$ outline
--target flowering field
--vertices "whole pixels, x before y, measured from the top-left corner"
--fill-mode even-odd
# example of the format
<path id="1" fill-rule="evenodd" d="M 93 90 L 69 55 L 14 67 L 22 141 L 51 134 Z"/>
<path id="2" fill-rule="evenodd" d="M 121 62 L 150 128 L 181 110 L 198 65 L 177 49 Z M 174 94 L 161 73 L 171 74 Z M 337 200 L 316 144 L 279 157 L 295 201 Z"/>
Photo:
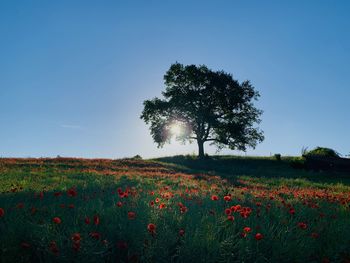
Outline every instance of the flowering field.
<path id="1" fill-rule="evenodd" d="M 61 158 L 55 159 L 0 159 L 0 262 L 294 262 L 350 262 L 350 179 L 344 175 L 307 172 L 290 168 L 287 161 L 280 162 L 269 159 L 224 157 L 205 161 L 174 157 L 153 161 L 131 160 L 97 160 Z"/>

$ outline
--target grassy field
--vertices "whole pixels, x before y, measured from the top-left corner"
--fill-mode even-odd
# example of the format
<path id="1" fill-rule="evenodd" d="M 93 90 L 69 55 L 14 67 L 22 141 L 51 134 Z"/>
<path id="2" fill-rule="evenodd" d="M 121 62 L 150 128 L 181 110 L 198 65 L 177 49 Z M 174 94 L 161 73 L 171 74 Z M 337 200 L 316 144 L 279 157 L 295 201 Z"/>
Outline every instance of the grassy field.
<path id="1" fill-rule="evenodd" d="M 201 160 L 188 156 L 176 156 L 151 160 L 122 159 L 118 160 L 98 160 L 59 158 L 55 159 L 0 159 L 0 262 L 296 262 L 350 262 L 350 175 L 299 170 L 291 168 L 292 157 L 279 161 L 269 158 L 222 156 Z"/>

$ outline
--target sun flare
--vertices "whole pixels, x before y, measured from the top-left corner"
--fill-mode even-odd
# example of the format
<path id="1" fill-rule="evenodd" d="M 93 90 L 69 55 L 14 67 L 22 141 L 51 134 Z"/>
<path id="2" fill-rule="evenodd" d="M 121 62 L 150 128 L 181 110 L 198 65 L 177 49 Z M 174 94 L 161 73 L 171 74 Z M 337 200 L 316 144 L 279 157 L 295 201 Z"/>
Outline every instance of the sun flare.
<path id="1" fill-rule="evenodd" d="M 170 128 L 171 134 L 175 136 L 179 136 L 183 133 L 183 129 L 182 125 L 178 122 L 174 122 L 176 123 L 171 124 Z"/>

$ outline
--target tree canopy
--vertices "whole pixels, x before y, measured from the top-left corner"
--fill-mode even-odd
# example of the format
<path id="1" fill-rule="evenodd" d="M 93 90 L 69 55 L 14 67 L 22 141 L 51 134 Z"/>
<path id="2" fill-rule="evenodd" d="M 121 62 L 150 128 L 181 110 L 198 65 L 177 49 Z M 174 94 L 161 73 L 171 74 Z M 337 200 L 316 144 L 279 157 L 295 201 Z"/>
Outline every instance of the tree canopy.
<path id="1" fill-rule="evenodd" d="M 209 142 L 215 145 L 220 149 L 227 147 L 233 150 L 240 150 L 244 151 L 249 147 L 255 148 L 257 144 L 264 139 L 263 132 L 255 125 L 261 122 L 260 116 L 263 112 L 256 108 L 253 103 L 259 98 L 259 94 L 248 80 L 240 83 L 229 74 L 223 71 L 213 71 L 204 66 L 189 65 L 185 66 L 179 63 L 174 63 L 164 76 L 165 86 L 165 91 L 161 92 L 164 98 L 156 98 L 144 101 L 144 107 L 141 117 L 150 127 L 151 134 L 158 147 L 162 147 L 166 142 L 170 142 L 171 137 L 175 135 L 177 140 L 186 141 L 197 141 L 200 157 L 204 157 L 204 142 Z M 173 126 L 178 125 L 182 127 L 182 132 L 177 134 L 172 133 Z"/>

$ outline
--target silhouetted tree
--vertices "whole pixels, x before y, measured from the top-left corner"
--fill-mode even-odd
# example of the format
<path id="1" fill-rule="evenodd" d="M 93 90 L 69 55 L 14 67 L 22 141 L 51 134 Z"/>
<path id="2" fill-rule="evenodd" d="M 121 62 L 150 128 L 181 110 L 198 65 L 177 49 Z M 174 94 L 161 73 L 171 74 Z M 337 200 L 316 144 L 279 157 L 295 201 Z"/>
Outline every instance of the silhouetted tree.
<path id="1" fill-rule="evenodd" d="M 174 123 L 180 124 L 183 128 L 182 134 L 177 134 L 176 139 L 184 142 L 193 140 L 197 141 L 199 152 L 199 157 L 204 157 L 204 142 L 208 141 L 215 145 L 220 149 L 226 147 L 233 149 L 245 151 L 247 147 L 255 148 L 256 144 L 264 139 L 263 132 L 253 125 L 260 122 L 260 117 L 262 111 L 254 107 L 253 102 L 260 96 L 248 80 L 241 83 L 233 79 L 232 75 L 221 71 L 212 71 L 202 64 L 201 66 L 191 65 L 185 66 L 179 63 L 174 63 L 166 73 L 164 77 L 166 89 L 162 93 L 164 99 L 155 98 L 151 100 L 144 101 L 144 108 L 141 117 L 150 127 L 151 134 L 158 147 L 162 147 L 165 142 L 170 142 L 172 135 L 171 128 Z"/>

